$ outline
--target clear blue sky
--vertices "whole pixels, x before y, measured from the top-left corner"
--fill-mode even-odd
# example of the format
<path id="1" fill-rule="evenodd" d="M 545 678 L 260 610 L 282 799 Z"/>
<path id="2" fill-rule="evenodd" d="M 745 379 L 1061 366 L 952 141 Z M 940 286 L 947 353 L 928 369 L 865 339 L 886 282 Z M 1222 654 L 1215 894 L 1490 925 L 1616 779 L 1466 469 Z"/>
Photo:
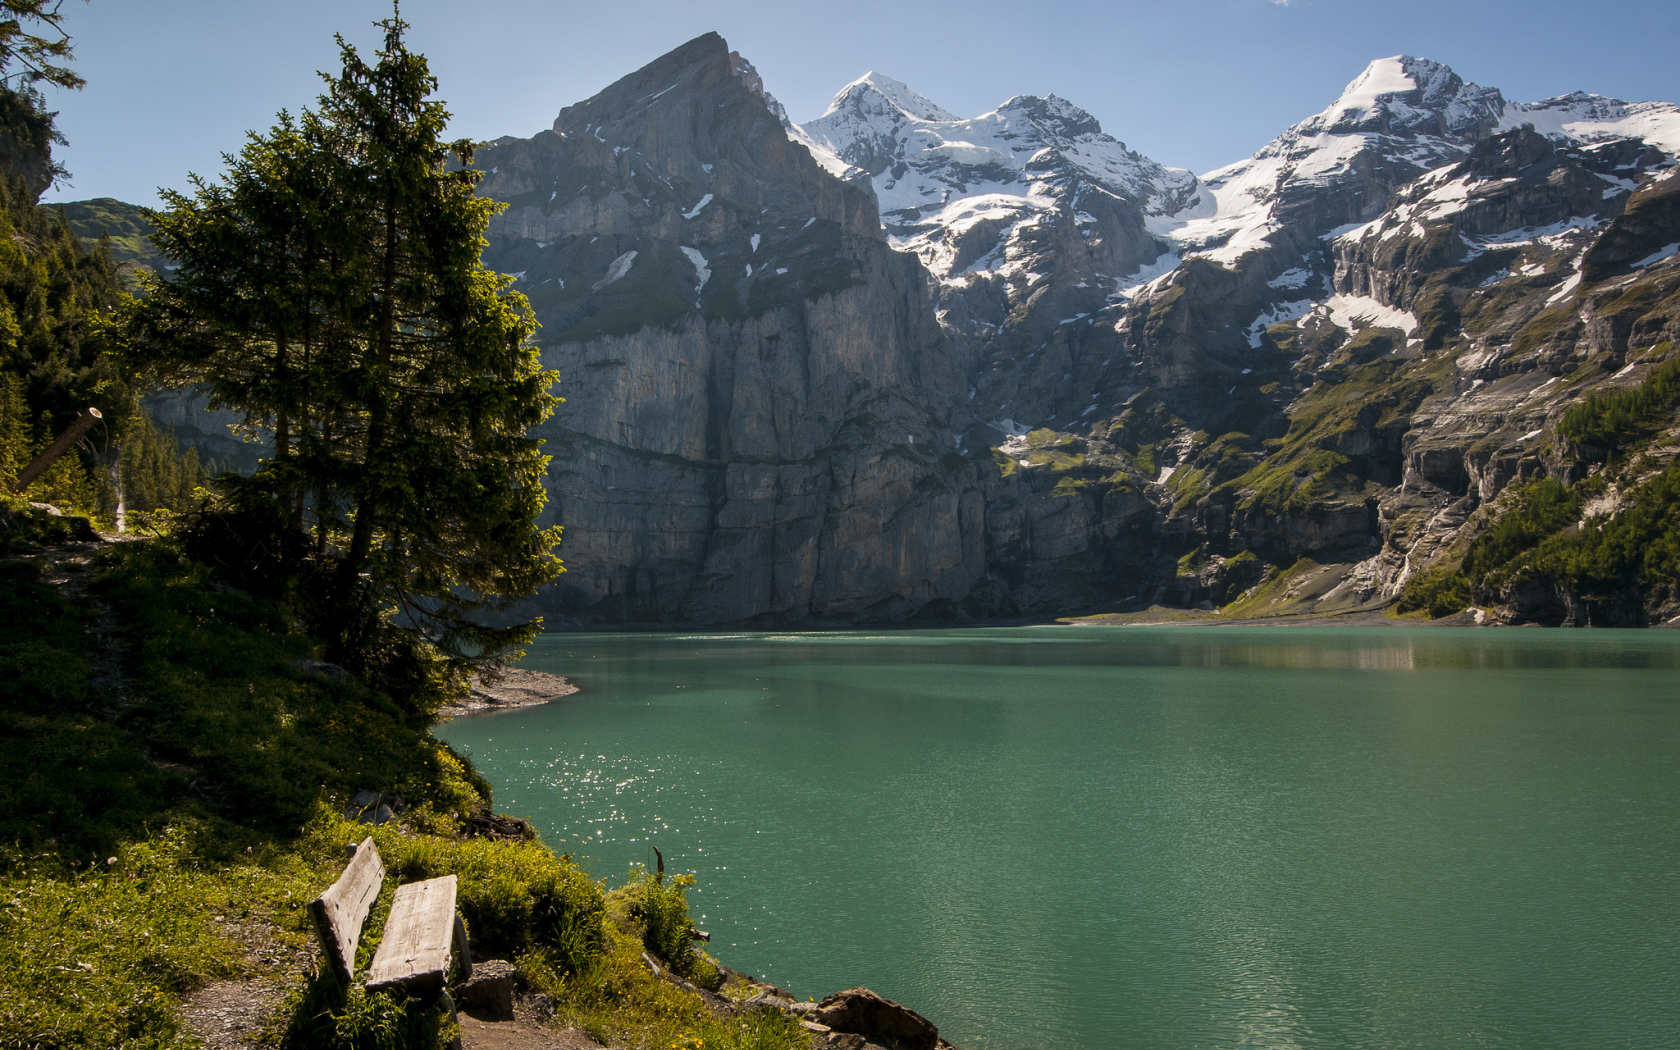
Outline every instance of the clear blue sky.
<path id="1" fill-rule="evenodd" d="M 1106 130 L 1156 160 L 1201 172 L 1247 156 L 1288 125 L 1325 107 L 1370 59 L 1404 52 L 1444 61 L 1468 80 L 1502 89 L 1513 100 L 1530 101 L 1578 89 L 1634 100 L 1680 100 L 1680 4 L 1672 0 L 1159 0 L 1016 0 L 861 0 L 815 3 L 799 0 L 576 2 L 572 0 L 404 0 L 412 47 L 428 55 L 455 118 L 451 133 L 483 139 L 508 134 L 527 136 L 550 126 L 557 112 L 694 36 L 715 29 L 756 66 L 796 121 L 820 115 L 835 90 L 872 68 L 897 78 L 955 113 L 977 116 L 1015 94 L 1057 93 L 1096 114 Z M 214 175 L 248 129 L 269 127 L 276 110 L 311 105 L 320 88 L 313 71 L 336 68 L 335 31 L 370 52 L 379 40 L 370 23 L 390 10 L 376 0 L 71 0 L 64 6 L 86 90 L 48 93 L 70 145 L 59 150 L 74 178 L 48 199 L 67 200 L 106 196 L 153 205 L 157 186 L 183 187 L 188 171 Z"/>

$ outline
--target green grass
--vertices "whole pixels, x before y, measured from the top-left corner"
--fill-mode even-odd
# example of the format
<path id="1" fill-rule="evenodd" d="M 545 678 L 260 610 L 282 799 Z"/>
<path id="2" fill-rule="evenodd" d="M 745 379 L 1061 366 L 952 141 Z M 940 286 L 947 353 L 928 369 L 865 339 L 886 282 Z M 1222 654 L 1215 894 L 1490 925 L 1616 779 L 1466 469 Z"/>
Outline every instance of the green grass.
<path id="1" fill-rule="evenodd" d="M 1338 497 L 1361 496 L 1378 489 L 1353 460 L 1333 449 L 1337 436 L 1363 426 L 1381 429 L 1410 414 L 1433 389 L 1432 377 L 1425 372 L 1402 371 L 1401 364 L 1389 359 L 1383 359 L 1349 368 L 1342 382 L 1318 382 L 1293 405 L 1287 434 L 1256 466 L 1217 487 L 1236 494 L 1239 505 L 1277 511 L 1301 510 Z"/>
<path id="2" fill-rule="evenodd" d="M 685 906 L 651 922 L 646 895 L 650 880 L 645 872 L 634 872 L 629 883 L 609 894 L 605 950 L 580 971 L 564 972 L 549 965 L 545 956 L 532 954 L 519 958 L 521 975 L 531 988 L 553 996 L 557 1023 L 582 1028 L 603 1044 L 646 1050 L 808 1050 L 812 1035 L 795 1020 L 768 1009 L 738 1017 L 719 1017 L 695 995 L 653 976 L 642 956 L 650 944 L 685 932 L 689 925 Z M 706 984 L 715 967 L 703 953 L 695 952 L 698 984 Z M 721 987 L 724 996 L 738 998 L 743 989 L 738 985 Z M 664 892 L 669 893 L 672 879 L 666 878 Z"/>
<path id="3" fill-rule="evenodd" d="M 387 867 L 387 884 L 358 948 L 363 968 L 377 948 L 394 885 L 449 874 L 458 878 L 458 905 L 482 956 L 514 959 L 523 988 L 551 993 L 560 1013 L 637 1050 L 668 1047 L 686 1037 L 723 1050 L 804 1050 L 809 1034 L 778 1014 L 726 1020 L 714 1015 L 699 996 L 655 977 L 640 957 L 645 949 L 697 983 L 716 984 L 716 964 L 691 946 L 685 875 L 653 884 L 637 877 L 613 892 L 540 842 L 462 838 L 458 816 L 489 805 L 488 784 L 396 703 L 354 681 L 301 672 L 290 661 L 315 656 L 317 644 L 292 632 L 279 606 L 230 591 L 164 539 L 110 548 L 76 570 L 88 579 L 83 596 L 68 602 L 31 561 L 0 561 L 0 673 L 9 682 L 0 709 L 0 1049 L 187 1047 L 179 1003 L 210 980 L 259 974 L 235 929 L 256 930 L 276 949 L 296 953 L 313 938 L 305 906 L 342 872 L 346 845 L 372 833 Z M 443 1013 L 397 996 L 292 973 L 274 1043 L 301 1050 L 439 1047 L 449 1034 Z M 399 821 L 374 829 L 342 818 L 342 799 L 360 787 L 396 791 L 412 806 Z"/>
<path id="4" fill-rule="evenodd" d="M 1288 588 L 1307 574 L 1318 568 L 1318 564 L 1309 557 L 1301 557 L 1288 568 L 1280 571 L 1276 569 L 1269 570 L 1252 592 L 1235 600 L 1220 610 L 1222 616 L 1229 618 L 1262 617 L 1288 611 Z"/>
<path id="5" fill-rule="evenodd" d="M 172 830 L 160 838 L 121 849 L 110 866 L 101 861 L 68 872 L 55 856 L 11 857 L 10 871 L 0 879 L 0 1047 L 9 1050 L 42 1047 L 150 1048 L 177 1045 L 179 1030 L 173 998 L 212 977 L 237 972 L 233 945 L 215 935 L 213 916 L 229 902 L 227 883 L 181 864 L 188 836 Z"/>
<path id="6" fill-rule="evenodd" d="M 676 293 L 660 288 L 635 297 L 620 297 L 611 301 L 598 311 L 544 341 L 551 344 L 588 341 L 608 336 L 633 334 L 645 328 L 673 327 L 693 310 L 692 304 Z"/>
<path id="7" fill-rule="evenodd" d="M 363 788 L 394 791 L 440 815 L 482 803 L 482 781 L 388 698 L 349 678 L 331 679 L 292 666 L 320 655 L 312 639 L 292 633 L 280 606 L 215 586 L 208 570 L 187 561 L 168 541 L 111 547 L 81 570 L 92 579 L 83 600 L 64 603 L 26 561 L 0 565 L 8 583 L 0 607 L 19 628 L 0 640 L 0 672 L 10 672 L 22 686 L 0 710 L 0 736 L 10 739 L 0 755 L 0 839 L 32 850 L 48 839 L 95 854 L 180 818 L 205 819 L 230 838 L 295 834 L 323 795 L 347 796 Z M 101 655 L 123 661 L 125 680 L 95 678 L 94 665 Z M 118 627 L 108 639 L 95 634 L 95 605 L 108 606 Z"/>

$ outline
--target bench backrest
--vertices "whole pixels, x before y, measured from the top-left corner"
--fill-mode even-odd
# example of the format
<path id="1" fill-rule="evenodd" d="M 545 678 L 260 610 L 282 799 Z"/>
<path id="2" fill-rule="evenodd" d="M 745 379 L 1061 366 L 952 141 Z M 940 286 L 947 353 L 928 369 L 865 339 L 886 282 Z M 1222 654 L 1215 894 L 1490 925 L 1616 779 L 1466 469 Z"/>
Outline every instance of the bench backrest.
<path id="1" fill-rule="evenodd" d="M 331 887 L 309 905 L 309 911 L 329 969 L 347 984 L 352 979 L 359 937 L 367 915 L 381 889 L 386 870 L 370 835 L 357 848 L 356 853 L 339 878 Z"/>

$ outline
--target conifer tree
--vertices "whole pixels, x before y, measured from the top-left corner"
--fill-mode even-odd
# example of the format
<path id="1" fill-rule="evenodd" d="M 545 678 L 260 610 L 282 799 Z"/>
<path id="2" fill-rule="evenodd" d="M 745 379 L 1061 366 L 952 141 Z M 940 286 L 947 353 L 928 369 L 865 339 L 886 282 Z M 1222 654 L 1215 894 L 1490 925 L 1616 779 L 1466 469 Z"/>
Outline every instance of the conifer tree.
<path id="1" fill-rule="evenodd" d="M 85 81 L 65 64 L 73 56 L 73 46 L 62 25 L 63 0 L 0 0 L 0 84 L 9 89 L 31 89 L 43 82 L 64 88 L 80 89 Z"/>
<path id="2" fill-rule="evenodd" d="M 286 534 L 264 549 L 288 551 L 282 572 L 310 580 L 310 614 L 341 663 L 377 672 L 385 651 L 439 653 L 450 671 L 504 659 L 533 637 L 541 621 L 493 628 L 479 622 L 486 605 L 530 594 L 562 570 L 552 551 L 560 533 L 537 528 L 546 458 L 526 431 L 552 413 L 554 373 L 543 371 L 533 344 L 534 315 L 509 278 L 482 268 L 483 233 L 498 204 L 475 195 L 470 143 L 444 143 L 447 114 L 424 58 L 407 50 L 399 17 L 378 23 L 387 35 L 373 65 L 340 38 L 342 66 L 313 110 L 281 119 L 266 135 L 252 135 L 219 183 L 195 178 L 192 195 L 170 194 L 167 211 L 151 215 L 159 248 L 181 265 L 171 278 L 149 280 L 146 297 L 129 302 L 119 325 L 130 361 L 173 383 L 199 383 L 217 404 L 240 410 L 251 427 L 272 436 L 276 453 L 251 480 L 227 480 L 226 518 L 249 530 L 266 521 Z"/>

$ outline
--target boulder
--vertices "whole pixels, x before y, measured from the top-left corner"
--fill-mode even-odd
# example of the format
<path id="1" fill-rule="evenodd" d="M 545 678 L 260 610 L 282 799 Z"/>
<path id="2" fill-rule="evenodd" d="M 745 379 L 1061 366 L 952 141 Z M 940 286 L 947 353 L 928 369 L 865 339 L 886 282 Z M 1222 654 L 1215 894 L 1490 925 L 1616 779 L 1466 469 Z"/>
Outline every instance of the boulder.
<path id="1" fill-rule="evenodd" d="M 363 790 L 353 797 L 343 812 L 344 818 L 381 826 L 406 810 L 406 804 L 394 794 Z"/>
<path id="2" fill-rule="evenodd" d="M 461 984 L 454 996 L 459 1008 L 476 1018 L 485 1021 L 514 1021 L 514 1000 L 515 968 L 513 964 L 500 960 L 486 960 L 473 964 L 471 978 Z"/>
<path id="3" fill-rule="evenodd" d="M 766 989 L 758 992 L 744 1001 L 743 1006 L 749 1009 L 768 1007 L 783 1012 L 792 1011 L 798 1004 L 790 997 L 776 994 L 770 990 Z"/>
<path id="4" fill-rule="evenodd" d="M 858 1035 L 893 1050 L 935 1050 L 939 1042 L 937 1027 L 916 1012 L 884 998 L 866 988 L 860 987 L 835 993 L 822 1000 L 815 1011 L 806 1016 L 838 1032 Z"/>
<path id="5" fill-rule="evenodd" d="M 339 665 L 322 661 L 306 659 L 297 659 L 290 662 L 290 666 L 303 673 L 318 676 L 332 680 L 350 677 L 349 671 Z"/>

